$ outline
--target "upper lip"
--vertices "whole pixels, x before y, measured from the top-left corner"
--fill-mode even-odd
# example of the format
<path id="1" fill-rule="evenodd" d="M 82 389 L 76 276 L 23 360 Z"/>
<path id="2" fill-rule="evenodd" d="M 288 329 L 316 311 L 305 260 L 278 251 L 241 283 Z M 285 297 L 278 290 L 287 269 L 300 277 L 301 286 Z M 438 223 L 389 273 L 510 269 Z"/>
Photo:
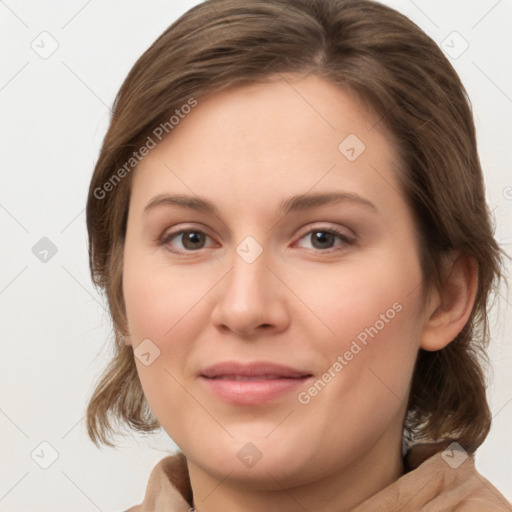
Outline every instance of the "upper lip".
<path id="1" fill-rule="evenodd" d="M 311 376 L 311 373 L 290 367 L 266 361 L 247 363 L 241 363 L 233 361 L 227 361 L 212 365 L 201 371 L 200 375 L 207 378 L 230 377 L 242 376 L 243 377 L 257 377 L 280 378 L 298 378 Z"/>

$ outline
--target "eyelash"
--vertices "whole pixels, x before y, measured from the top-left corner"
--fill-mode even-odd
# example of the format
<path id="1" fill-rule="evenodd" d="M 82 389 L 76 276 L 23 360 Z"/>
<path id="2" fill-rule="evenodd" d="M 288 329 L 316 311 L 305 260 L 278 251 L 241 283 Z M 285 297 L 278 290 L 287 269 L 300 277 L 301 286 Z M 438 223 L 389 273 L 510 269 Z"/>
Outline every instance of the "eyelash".
<path id="1" fill-rule="evenodd" d="M 199 253 L 205 248 L 201 248 L 194 250 L 176 251 L 169 247 L 169 242 L 174 238 L 185 233 L 197 233 L 202 234 L 211 239 L 205 232 L 198 229 L 189 228 L 191 229 L 183 229 L 165 234 L 159 242 L 159 245 L 166 246 L 169 251 L 173 253 L 182 255 L 187 254 Z M 337 236 L 344 244 L 355 245 L 356 239 L 348 236 L 340 230 L 333 228 L 321 228 L 316 228 L 310 229 L 301 235 L 298 240 L 302 240 L 306 236 L 316 232 L 331 234 Z M 326 249 L 314 249 L 305 248 L 309 251 L 321 253 L 328 253 L 328 254 L 342 250 L 338 246 L 337 246 Z"/>

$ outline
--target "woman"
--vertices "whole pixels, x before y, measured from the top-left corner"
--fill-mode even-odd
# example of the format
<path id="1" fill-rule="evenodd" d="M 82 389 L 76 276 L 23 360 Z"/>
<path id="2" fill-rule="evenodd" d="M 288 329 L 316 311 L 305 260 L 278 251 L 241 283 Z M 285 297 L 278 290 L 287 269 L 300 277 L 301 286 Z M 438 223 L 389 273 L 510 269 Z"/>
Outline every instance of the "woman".
<path id="1" fill-rule="evenodd" d="M 493 236 L 485 199 L 471 111 L 460 79 L 434 42 L 409 20 L 390 8 L 365 0 L 210 0 L 191 9 L 160 36 L 133 67 L 121 88 L 90 186 L 87 211 L 92 277 L 107 295 L 115 329 L 117 351 L 88 406 L 88 428 L 92 441 L 109 445 L 115 419 L 147 433 L 161 426 L 178 445 L 181 453 L 164 458 L 152 471 L 143 503 L 130 511 L 243 511 L 511 510 L 510 503 L 474 469 L 473 454 L 489 432 L 491 417 L 486 399 L 482 357 L 487 338 L 487 302 L 500 276 L 502 253 Z"/>

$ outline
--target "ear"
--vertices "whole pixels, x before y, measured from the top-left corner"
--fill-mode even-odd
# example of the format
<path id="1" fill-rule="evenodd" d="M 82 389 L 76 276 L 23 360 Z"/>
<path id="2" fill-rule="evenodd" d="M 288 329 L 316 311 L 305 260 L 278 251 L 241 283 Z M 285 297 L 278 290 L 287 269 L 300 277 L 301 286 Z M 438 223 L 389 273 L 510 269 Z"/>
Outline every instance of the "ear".
<path id="1" fill-rule="evenodd" d="M 421 339 L 420 348 L 429 351 L 437 351 L 448 345 L 462 330 L 470 317 L 476 296 L 478 277 L 476 262 L 471 256 L 457 255 L 448 266 L 447 276 L 440 290 L 435 291 L 428 306 L 426 321 Z"/>

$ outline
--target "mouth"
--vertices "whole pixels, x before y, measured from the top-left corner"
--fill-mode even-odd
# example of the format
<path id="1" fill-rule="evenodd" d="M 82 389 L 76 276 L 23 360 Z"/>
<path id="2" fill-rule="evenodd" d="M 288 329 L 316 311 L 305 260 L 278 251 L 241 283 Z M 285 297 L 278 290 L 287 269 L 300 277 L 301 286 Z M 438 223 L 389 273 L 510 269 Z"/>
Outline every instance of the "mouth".
<path id="1" fill-rule="evenodd" d="M 204 384 L 216 397 L 228 402 L 239 405 L 254 405 L 266 403 L 277 399 L 301 386 L 314 376 L 309 372 L 290 367 L 267 362 L 262 362 L 243 364 L 235 362 L 225 362 L 208 367 L 200 373 L 199 378 Z"/>
<path id="2" fill-rule="evenodd" d="M 221 380 L 248 381 L 272 380 L 284 378 L 296 378 L 294 377 L 287 377 L 275 375 L 248 376 L 240 375 L 234 375 L 222 375 L 214 377 L 211 377 L 212 379 Z"/>
<path id="3" fill-rule="evenodd" d="M 269 362 L 240 363 L 232 361 L 227 361 L 213 365 L 205 369 L 201 372 L 201 376 L 213 379 L 229 379 L 240 378 L 240 380 L 262 380 L 284 378 L 300 378 L 306 376 L 311 376 L 310 372 L 282 365 Z"/>

